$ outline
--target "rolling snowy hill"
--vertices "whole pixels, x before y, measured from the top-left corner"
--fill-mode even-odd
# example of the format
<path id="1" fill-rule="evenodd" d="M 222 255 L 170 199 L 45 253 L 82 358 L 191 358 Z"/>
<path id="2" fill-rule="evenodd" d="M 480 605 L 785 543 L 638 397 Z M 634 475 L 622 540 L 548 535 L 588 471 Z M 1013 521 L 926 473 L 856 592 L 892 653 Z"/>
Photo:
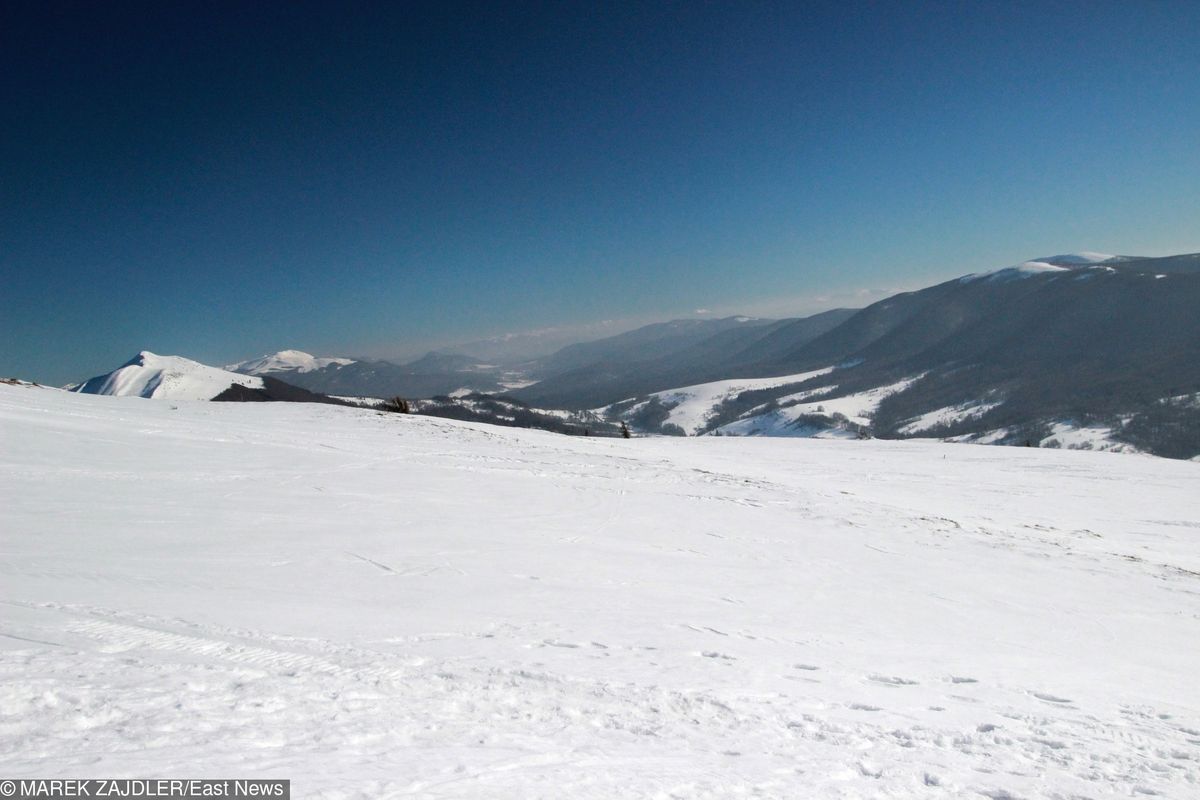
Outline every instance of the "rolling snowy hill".
<path id="1" fill-rule="evenodd" d="M 983 449 L 924 442 L 704 438 L 592 439 L 310 404 L 147 403 L 0 384 L 0 509 L 6 555 L 0 562 L 0 766 L 7 777 L 229 775 L 291 777 L 294 796 L 340 798 L 907 798 L 1194 797 L 1200 782 L 1200 529 L 1195 496 L 1200 464 L 1152 458 L 1018 448 Z"/>

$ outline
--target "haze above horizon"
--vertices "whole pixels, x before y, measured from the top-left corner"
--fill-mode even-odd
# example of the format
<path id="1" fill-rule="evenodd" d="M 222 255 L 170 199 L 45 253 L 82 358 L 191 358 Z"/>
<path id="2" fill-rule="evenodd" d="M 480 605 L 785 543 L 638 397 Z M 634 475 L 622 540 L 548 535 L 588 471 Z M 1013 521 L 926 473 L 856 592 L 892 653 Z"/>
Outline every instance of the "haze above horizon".
<path id="1" fill-rule="evenodd" d="M 805 314 L 1043 255 L 1083 250 L 1151 256 L 1200 251 L 1200 48 L 1200 5 L 1193 3 L 1056 2 L 903 6 L 846 4 L 577 6 L 541 4 L 96 4 L 13 2 L 0 9 L 0 372 L 56 384 L 86 378 L 146 349 L 219 365 L 291 347 L 322 355 L 411 356 L 431 347 L 533 329 L 591 330 L 704 313 Z"/>

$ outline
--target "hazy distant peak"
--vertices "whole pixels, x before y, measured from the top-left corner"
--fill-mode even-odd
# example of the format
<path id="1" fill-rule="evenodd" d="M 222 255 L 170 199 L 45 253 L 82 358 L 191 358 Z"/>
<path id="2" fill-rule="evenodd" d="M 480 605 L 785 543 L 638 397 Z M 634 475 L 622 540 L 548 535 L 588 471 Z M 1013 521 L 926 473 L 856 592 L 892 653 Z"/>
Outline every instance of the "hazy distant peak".
<path id="1" fill-rule="evenodd" d="M 1015 279 L 1051 272 L 1065 272 L 1075 268 L 1096 266 L 1115 260 L 1123 260 L 1124 257 L 1092 251 L 1080 251 L 1080 252 L 1040 257 L 1004 268 L 965 275 L 959 281 L 964 282 L 985 279 L 993 281 Z"/>
<path id="2" fill-rule="evenodd" d="M 1115 255 L 1090 251 L 1081 251 L 1079 252 L 1037 258 L 1033 261 L 1048 263 L 1061 266 L 1071 264 L 1083 265 L 1096 264 L 1118 258 Z"/>
<path id="3" fill-rule="evenodd" d="M 970 274 L 962 277 L 960 281 L 965 283 L 978 280 L 999 281 L 1017 279 L 1050 272 L 1068 272 L 1071 268 L 1056 265 L 1045 261 L 1028 261 L 1020 264 L 996 270 Z"/>
<path id="4" fill-rule="evenodd" d="M 353 359 L 318 357 L 299 350 L 290 349 L 225 366 L 226 370 L 243 374 L 258 375 L 277 372 L 308 372 L 321 369 L 331 365 L 343 366 L 354 363 Z"/>

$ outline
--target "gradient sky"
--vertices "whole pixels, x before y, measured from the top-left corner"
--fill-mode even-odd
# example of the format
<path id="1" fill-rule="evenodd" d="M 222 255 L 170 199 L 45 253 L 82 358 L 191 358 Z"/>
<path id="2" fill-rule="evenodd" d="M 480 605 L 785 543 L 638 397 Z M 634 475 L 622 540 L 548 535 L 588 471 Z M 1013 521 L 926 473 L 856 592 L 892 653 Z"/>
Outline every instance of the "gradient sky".
<path id="1" fill-rule="evenodd" d="M 1083 249 L 1152 255 L 1200 251 L 1200 2 L 727 3 L 586 3 L 9 2 L 0 11 L 0 373 L 61 384 L 112 369 L 143 348 L 219 364 L 289 347 L 330 355 L 400 356 L 449 342 L 535 328 L 663 319 L 704 310 L 780 314 L 810 312 L 1036 256 Z"/>

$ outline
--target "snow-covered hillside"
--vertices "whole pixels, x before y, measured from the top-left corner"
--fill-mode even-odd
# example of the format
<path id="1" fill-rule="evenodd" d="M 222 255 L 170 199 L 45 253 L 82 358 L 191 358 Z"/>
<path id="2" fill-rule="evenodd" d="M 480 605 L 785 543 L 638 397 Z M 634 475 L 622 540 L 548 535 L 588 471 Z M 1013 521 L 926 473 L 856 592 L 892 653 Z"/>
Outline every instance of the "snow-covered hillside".
<path id="1" fill-rule="evenodd" d="M 223 368 L 228 371 L 252 375 L 261 375 L 282 372 L 309 372 L 333 365 L 343 366 L 355 363 L 352 359 L 342 358 L 316 357 L 300 350 L 285 350 L 229 365 Z"/>
<path id="2" fill-rule="evenodd" d="M 643 400 L 633 403 L 625 401 L 595 411 L 602 416 L 617 412 L 622 418 L 634 419 L 647 403 L 657 403 L 669 412 L 664 424 L 676 426 L 688 435 L 695 435 L 703 430 L 719 406 L 742 392 L 799 383 L 833 371 L 832 367 L 799 374 L 769 378 L 735 379 L 711 382 L 653 393 Z"/>
<path id="3" fill-rule="evenodd" d="M 1189 462 L 1019 448 L 974 448 L 934 443 L 714 438 L 593 439 L 308 404 L 155 404 L 0 384 L 0 508 L 5 555 L 0 564 L 0 771 L 7 776 L 290 776 L 296 797 L 548 798 L 1195 797 L 1200 780 L 1200 513 L 1195 494 L 1200 466 Z"/>
<path id="4" fill-rule="evenodd" d="M 176 400 L 209 400 L 235 384 L 260 389 L 263 385 L 261 378 L 234 373 L 177 356 L 161 356 L 144 350 L 123 366 L 107 374 L 95 377 L 73 388 L 75 392 L 94 394 Z"/>
<path id="5" fill-rule="evenodd" d="M 837 415 L 857 425 L 868 426 L 875 411 L 884 398 L 909 388 L 920 376 L 864 391 L 839 395 L 837 386 L 824 387 L 778 398 L 776 402 L 782 408 L 766 410 L 753 409 L 740 419 L 715 429 L 720 435 L 779 436 L 837 438 L 856 438 L 854 434 L 838 426 L 827 424 L 816 425 L 806 424 L 805 417 Z M 815 395 L 821 399 L 808 399 Z M 826 393 L 834 396 L 826 399 Z"/>
<path id="6" fill-rule="evenodd" d="M 959 279 L 964 282 L 982 279 L 997 281 L 1019 278 L 1050 272 L 1065 272 L 1083 267 L 1099 266 L 1107 262 L 1123 260 L 1120 256 L 1089 251 L 1071 253 L 1037 258 L 1009 267 L 966 275 Z"/>

